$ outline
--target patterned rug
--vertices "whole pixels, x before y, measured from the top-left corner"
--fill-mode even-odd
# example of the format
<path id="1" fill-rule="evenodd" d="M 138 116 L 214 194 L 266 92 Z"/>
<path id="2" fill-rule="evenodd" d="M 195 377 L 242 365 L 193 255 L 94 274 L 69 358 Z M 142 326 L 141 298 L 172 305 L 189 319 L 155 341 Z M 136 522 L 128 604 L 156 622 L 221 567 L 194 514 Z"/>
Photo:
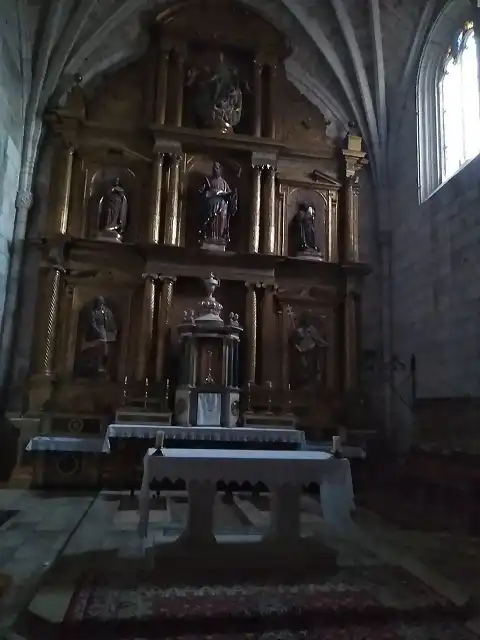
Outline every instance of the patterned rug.
<path id="1" fill-rule="evenodd" d="M 473 638 L 461 624 L 468 614 L 467 608 L 458 607 L 406 572 L 390 566 L 344 568 L 327 581 L 314 584 L 256 584 L 164 587 L 147 579 L 139 583 L 116 582 L 103 576 L 86 575 L 72 598 L 63 623 L 64 637 L 97 639 L 134 640 L 161 638 L 175 640 L 193 640 L 203 638 L 214 640 L 240 639 L 285 640 L 296 638 L 310 640 L 461 640 L 469 640 Z"/>

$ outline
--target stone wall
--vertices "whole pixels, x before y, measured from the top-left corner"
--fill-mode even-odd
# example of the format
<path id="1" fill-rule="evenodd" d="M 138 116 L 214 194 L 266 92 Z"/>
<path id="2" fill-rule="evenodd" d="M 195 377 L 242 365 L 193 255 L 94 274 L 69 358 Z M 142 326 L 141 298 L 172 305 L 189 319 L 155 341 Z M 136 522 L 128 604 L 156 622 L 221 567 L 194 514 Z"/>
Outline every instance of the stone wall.
<path id="1" fill-rule="evenodd" d="M 17 192 L 20 167 L 23 135 L 23 105 L 20 49 L 17 8 L 15 0 L 2 0 L 2 19 L 0 23 L 0 321 L 3 320 L 8 273 L 15 218 L 15 201 Z"/>
<path id="2" fill-rule="evenodd" d="M 389 201 L 393 235 L 392 277 L 394 351 L 403 362 L 408 362 L 411 354 L 415 354 L 417 366 L 417 397 L 480 397 L 480 183 L 479 179 L 480 157 L 476 158 L 436 191 L 428 200 L 419 205 L 417 186 L 415 95 L 412 90 L 401 129 L 392 176 L 392 186 Z"/>

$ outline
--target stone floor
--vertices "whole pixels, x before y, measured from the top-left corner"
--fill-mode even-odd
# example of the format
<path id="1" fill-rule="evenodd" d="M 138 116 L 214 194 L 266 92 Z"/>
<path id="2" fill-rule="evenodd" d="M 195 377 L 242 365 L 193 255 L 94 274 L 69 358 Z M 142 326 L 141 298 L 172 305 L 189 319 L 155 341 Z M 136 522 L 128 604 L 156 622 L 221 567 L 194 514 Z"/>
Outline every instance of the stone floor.
<path id="1" fill-rule="evenodd" d="M 56 623 L 62 620 L 86 558 L 93 553 L 99 558 L 108 555 L 112 562 L 128 555 L 138 546 L 136 501 L 124 493 L 103 491 L 98 494 L 62 494 L 6 489 L 0 491 L 0 573 L 13 581 L 0 603 L 0 638 L 7 636 L 19 613 L 27 607 Z M 480 544 L 478 539 L 462 536 L 400 529 L 386 522 L 373 513 L 361 508 L 356 513 L 357 529 L 354 540 L 339 541 L 324 523 L 319 502 L 313 497 L 304 495 L 301 515 L 302 533 L 320 532 L 325 542 L 339 552 L 339 562 L 360 563 L 377 558 L 403 567 L 435 589 L 460 604 L 472 596 L 480 602 L 480 583 L 478 576 L 480 565 Z M 254 497 L 236 493 L 232 503 L 219 493 L 217 497 L 215 516 L 215 534 L 226 541 L 259 534 L 268 526 L 270 516 L 268 495 Z M 150 535 L 157 543 L 175 538 L 185 523 L 188 506 L 186 495 L 179 492 L 172 492 L 152 500 Z M 480 623 L 473 619 L 469 626 L 480 635 Z"/>

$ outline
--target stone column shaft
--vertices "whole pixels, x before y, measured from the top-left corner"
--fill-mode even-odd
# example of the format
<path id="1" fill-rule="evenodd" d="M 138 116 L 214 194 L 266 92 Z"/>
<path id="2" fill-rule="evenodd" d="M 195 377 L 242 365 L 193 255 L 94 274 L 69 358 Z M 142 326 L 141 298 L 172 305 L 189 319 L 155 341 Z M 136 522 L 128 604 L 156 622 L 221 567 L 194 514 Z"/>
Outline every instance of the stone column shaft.
<path id="1" fill-rule="evenodd" d="M 246 309 L 246 327 L 247 349 L 247 364 L 246 369 L 247 381 L 254 383 L 256 382 L 257 352 L 257 301 L 256 284 L 246 283 L 247 290 Z"/>
<path id="2" fill-rule="evenodd" d="M 275 356 L 276 342 L 277 337 L 276 333 L 277 325 L 277 321 L 275 311 L 275 293 L 276 287 L 273 285 L 264 285 L 264 295 L 262 303 L 262 324 L 261 328 L 262 338 L 262 383 L 269 381 L 275 383 L 277 378 L 278 363 Z"/>
<path id="3" fill-rule="evenodd" d="M 170 245 L 179 246 L 180 242 L 179 226 L 179 209 L 178 205 L 179 199 L 180 173 L 180 167 L 182 156 L 176 154 L 171 156 L 170 161 L 167 199 L 165 231 L 165 244 Z"/>
<path id="4" fill-rule="evenodd" d="M 261 184 L 262 168 L 257 165 L 253 165 L 253 185 L 251 205 L 251 224 L 249 240 L 249 248 L 248 246 L 249 253 L 259 253 L 260 233 L 260 222 L 261 200 Z"/>
<path id="5" fill-rule="evenodd" d="M 152 210 L 151 211 L 149 230 L 149 241 L 156 244 L 160 243 L 161 221 L 162 189 L 163 175 L 163 166 L 165 154 L 161 153 L 157 153 L 154 165 L 153 176 Z"/>
<path id="6" fill-rule="evenodd" d="M 263 65 L 260 61 L 256 60 L 254 62 L 254 79 L 253 83 L 254 101 L 254 136 L 261 137 L 262 135 L 263 107 L 263 95 L 262 97 L 263 90 L 262 81 Z"/>
<path id="7" fill-rule="evenodd" d="M 158 124 L 165 125 L 168 88 L 168 72 L 170 56 L 170 49 L 161 49 L 158 70 L 157 81 L 156 104 L 156 119 Z"/>
<path id="8" fill-rule="evenodd" d="M 136 367 L 136 377 L 137 381 L 144 381 L 148 376 L 148 365 L 151 352 L 154 326 L 155 304 L 155 286 L 156 274 L 143 274 L 144 281 L 144 287 L 142 311 L 142 320 Z"/>
<path id="9" fill-rule="evenodd" d="M 174 123 L 176 126 L 181 127 L 183 119 L 183 101 L 184 83 L 186 51 L 182 49 L 177 49 L 175 53 L 175 73 L 177 85 L 176 86 L 175 104 Z"/>
<path id="10" fill-rule="evenodd" d="M 349 391 L 355 389 L 358 383 L 358 346 L 357 307 L 357 298 L 355 293 L 351 292 L 347 295 L 345 302 L 344 315 L 344 325 L 345 329 L 344 342 L 345 348 L 344 377 L 345 391 Z"/>
<path id="11" fill-rule="evenodd" d="M 173 297 L 173 289 L 176 278 L 172 277 L 161 277 L 159 278 L 163 283 L 159 300 L 157 338 L 158 338 L 156 361 L 156 381 L 161 383 L 164 369 L 165 345 L 168 328 Z"/>
<path id="12" fill-rule="evenodd" d="M 275 254 L 275 248 L 276 233 L 275 226 L 275 219 L 276 173 L 276 168 L 268 165 L 265 170 L 266 176 L 264 188 L 265 208 L 265 220 L 263 244 L 263 253 L 270 254 Z"/>
<path id="13" fill-rule="evenodd" d="M 268 134 L 270 138 L 275 139 L 276 135 L 276 115 L 277 87 L 277 68 L 276 64 L 270 64 L 269 91 L 269 111 Z"/>

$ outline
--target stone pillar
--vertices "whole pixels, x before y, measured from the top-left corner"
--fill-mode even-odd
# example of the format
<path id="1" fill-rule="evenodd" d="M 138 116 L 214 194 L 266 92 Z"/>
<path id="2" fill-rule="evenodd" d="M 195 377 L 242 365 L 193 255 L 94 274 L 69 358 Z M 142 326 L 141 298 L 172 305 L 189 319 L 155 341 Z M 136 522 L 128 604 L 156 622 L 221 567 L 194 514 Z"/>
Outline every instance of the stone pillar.
<path id="1" fill-rule="evenodd" d="M 344 305 L 344 388 L 346 392 L 356 389 L 358 385 L 359 363 L 359 345 L 358 341 L 359 331 L 358 322 L 359 300 L 359 296 L 357 284 L 350 281 L 347 285 L 347 293 Z"/>
<path id="2" fill-rule="evenodd" d="M 277 62 L 273 62 L 269 64 L 269 106 L 268 129 L 268 135 L 271 139 L 275 139 L 276 135 L 276 106 L 278 93 L 277 80 Z"/>
<path id="3" fill-rule="evenodd" d="M 160 47 L 160 57 L 158 69 L 157 80 L 156 103 L 156 122 L 160 125 L 165 125 L 168 89 L 168 73 L 170 57 L 170 46 L 167 44 Z"/>
<path id="4" fill-rule="evenodd" d="M 164 242 L 168 245 L 179 246 L 180 242 L 180 232 L 179 209 L 178 205 L 179 201 L 180 170 L 182 155 L 178 154 L 171 154 L 170 159 L 167 200 L 166 209 L 166 216 Z"/>
<path id="5" fill-rule="evenodd" d="M 161 293 L 159 298 L 158 319 L 157 336 L 156 373 L 156 381 L 161 383 L 164 369 L 165 345 L 170 319 L 170 315 L 173 297 L 173 292 L 175 277 L 165 276 L 160 276 L 159 279 L 162 283 Z"/>
<path id="6" fill-rule="evenodd" d="M 65 272 L 65 268 L 55 263 L 52 268 L 49 298 L 48 302 L 46 318 L 46 327 L 42 366 L 42 374 L 48 377 L 53 376 L 54 370 L 55 350 L 56 342 L 58 318 L 61 284 L 62 276 Z"/>
<path id="7" fill-rule="evenodd" d="M 65 146 L 62 141 L 62 146 L 61 150 L 56 157 L 57 169 L 55 177 L 57 184 L 57 192 L 55 206 L 55 227 L 54 232 L 62 234 L 67 234 L 69 213 L 74 150 L 72 146 Z"/>
<path id="8" fill-rule="evenodd" d="M 257 354 L 257 296 L 256 289 L 259 285 L 246 282 L 245 284 L 247 288 L 246 311 L 245 327 L 246 327 L 247 356 L 246 371 L 247 381 L 254 383 L 256 382 Z"/>
<path id="9" fill-rule="evenodd" d="M 276 209 L 275 205 L 276 187 L 276 168 L 268 164 L 265 168 L 265 173 L 266 175 L 264 189 L 265 214 L 265 219 L 263 243 L 263 253 L 270 254 L 275 254 L 276 235 L 275 220 L 275 215 Z"/>
<path id="10" fill-rule="evenodd" d="M 183 103 L 184 81 L 185 71 L 186 51 L 182 46 L 175 49 L 175 75 L 177 84 L 176 86 L 175 97 L 174 125 L 181 127 L 183 119 Z"/>
<path id="11" fill-rule="evenodd" d="M 328 218 L 327 231 L 327 244 L 326 259 L 330 262 L 338 262 L 339 257 L 338 252 L 338 192 L 335 190 L 329 190 L 328 195 L 328 210 L 327 214 Z"/>
<path id="12" fill-rule="evenodd" d="M 262 325 L 261 329 L 262 337 L 262 383 L 269 381 L 275 383 L 278 378 L 278 362 L 276 356 L 276 352 L 277 346 L 276 342 L 277 338 L 277 320 L 275 310 L 275 299 L 276 285 L 263 284 L 264 294 L 262 302 Z"/>
<path id="13" fill-rule="evenodd" d="M 345 192 L 345 234 L 343 242 L 343 259 L 347 262 L 359 262 L 359 230 L 358 207 L 359 191 L 358 172 L 366 162 L 365 157 L 366 153 L 361 150 L 362 146 L 362 139 L 358 136 L 348 134 L 346 140 L 346 147 L 343 151 L 345 162 L 345 173 L 346 177 Z"/>
<path id="14" fill-rule="evenodd" d="M 157 274 L 144 273 L 142 277 L 144 280 L 144 286 L 142 312 L 142 320 L 136 367 L 135 373 L 137 381 L 144 381 L 148 376 L 148 367 L 152 346 L 154 324 L 155 306 L 155 282 L 158 277 Z"/>
<path id="15" fill-rule="evenodd" d="M 249 241 L 248 249 L 249 253 L 259 253 L 260 233 L 260 222 L 261 200 L 261 189 L 262 167 L 254 163 L 253 168 L 253 184 L 251 206 L 251 217 Z"/>
<path id="16" fill-rule="evenodd" d="M 160 242 L 161 222 L 162 189 L 163 175 L 163 168 L 165 153 L 157 152 L 154 165 L 152 186 L 152 200 L 148 238 L 150 242 L 157 244 Z"/>
<path id="17" fill-rule="evenodd" d="M 263 95 L 262 97 L 263 89 L 262 77 L 263 71 L 263 64 L 260 60 L 256 59 L 254 61 L 254 68 L 253 72 L 254 76 L 253 84 L 254 102 L 254 128 L 253 135 L 257 137 L 262 137 L 263 112 Z"/>

